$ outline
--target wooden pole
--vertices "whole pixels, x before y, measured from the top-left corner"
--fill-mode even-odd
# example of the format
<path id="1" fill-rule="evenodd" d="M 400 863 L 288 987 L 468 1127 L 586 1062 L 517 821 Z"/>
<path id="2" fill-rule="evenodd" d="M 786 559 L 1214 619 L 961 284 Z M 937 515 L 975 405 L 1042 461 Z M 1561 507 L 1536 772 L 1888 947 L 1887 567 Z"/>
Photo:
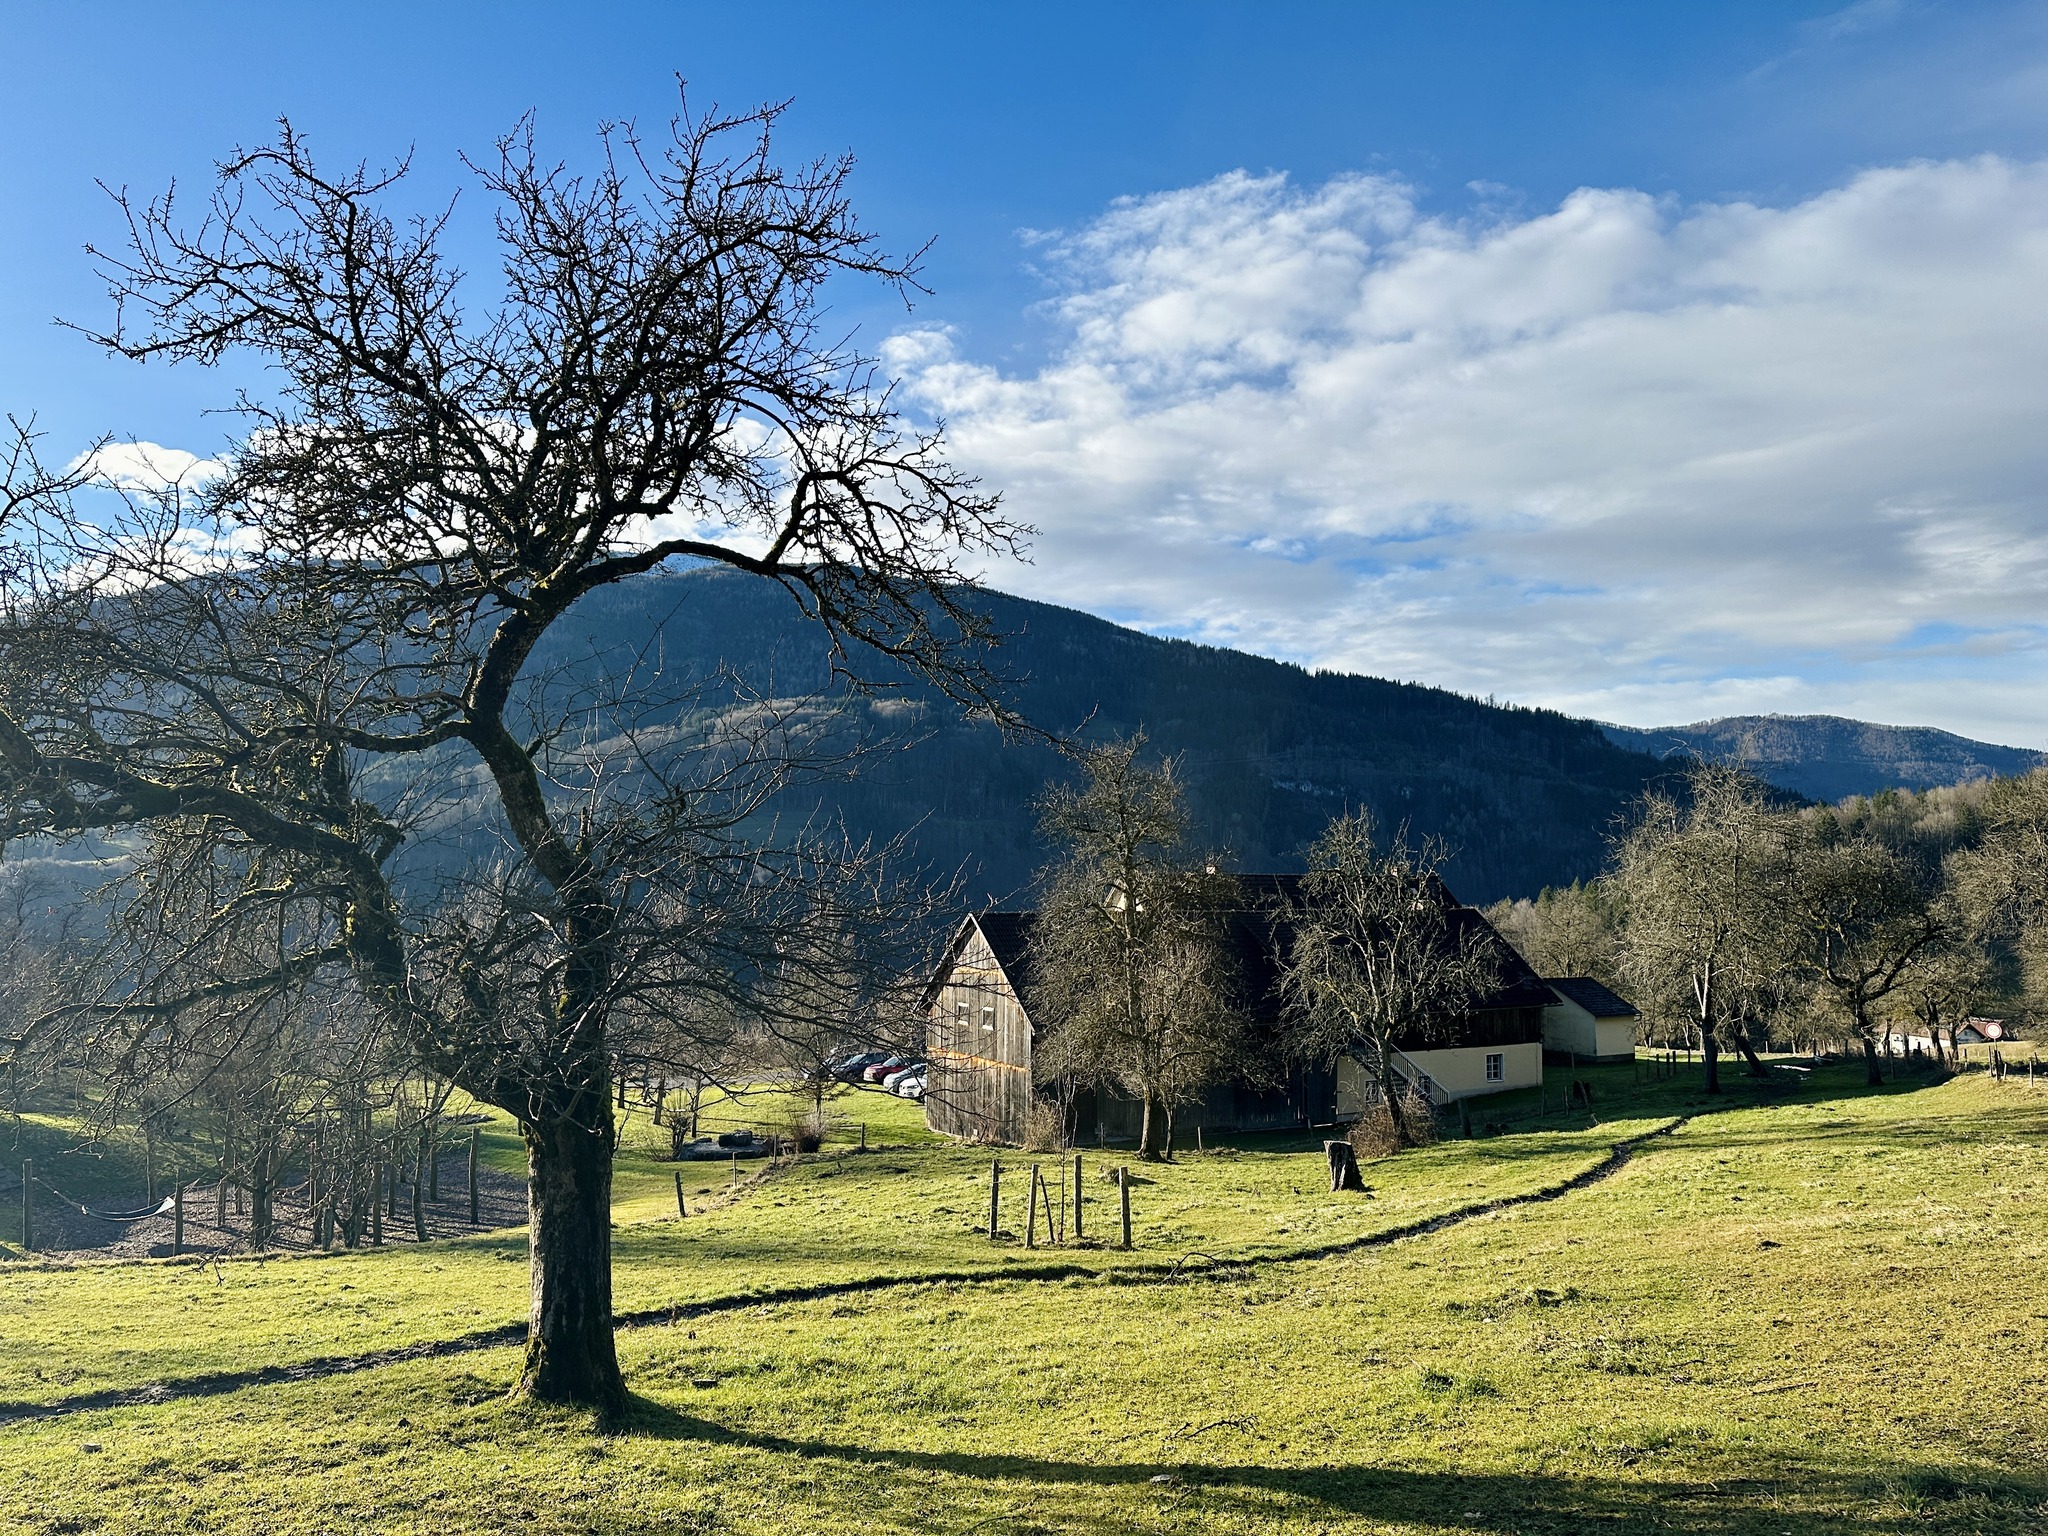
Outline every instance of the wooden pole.
<path id="1" fill-rule="evenodd" d="M 1000 1160 L 992 1160 L 989 1193 L 988 1237 L 992 1240 L 998 1236 L 999 1228 L 999 1197 L 1001 1174 Z"/>
<path id="2" fill-rule="evenodd" d="M 863 1152 L 867 1151 L 867 1127 L 865 1122 L 861 1122 L 859 1136 L 859 1150 Z"/>
<path id="3" fill-rule="evenodd" d="M 1128 1168 L 1121 1168 L 1119 1172 L 1119 1188 L 1121 1212 L 1122 1246 L 1126 1251 L 1132 1248 L 1132 1226 Z"/>
<path id="4" fill-rule="evenodd" d="M 679 1168 L 674 1173 L 674 1180 L 676 1203 L 679 1218 L 684 1218 L 686 1213 L 683 1184 Z"/>
<path id="5" fill-rule="evenodd" d="M 411 1201 L 413 1225 L 417 1242 L 424 1243 L 427 1239 L 423 1200 L 424 1192 L 424 1180 L 418 1176 L 419 1168 L 415 1166 L 415 1178 L 411 1186 Z M 424 1137 L 419 1151 L 424 1158 Z"/>
<path id="6" fill-rule="evenodd" d="M 226 1202 L 228 1178 L 224 1162 L 222 1171 L 215 1190 L 214 1215 L 214 1224 L 217 1230 L 224 1231 L 226 1227 Z"/>
<path id="7" fill-rule="evenodd" d="M 430 1127 L 425 1144 L 428 1149 L 428 1200 L 438 1203 L 440 1199 L 439 1188 L 439 1165 L 441 1146 L 437 1132 L 439 1126 L 437 1122 L 430 1122 Z"/>
<path id="8" fill-rule="evenodd" d="M 370 1206 L 373 1246 L 381 1246 L 383 1242 L 384 1196 L 383 1187 L 386 1181 L 386 1165 L 380 1162 L 373 1165 Z"/>
<path id="9" fill-rule="evenodd" d="M 33 1197 L 34 1165 L 32 1159 L 24 1159 L 22 1170 L 21 1246 L 24 1252 L 32 1252 L 34 1247 L 33 1218 Z"/>
<path id="10" fill-rule="evenodd" d="M 173 1196 L 173 1256 L 181 1255 L 184 1245 L 185 1183 L 181 1181 L 175 1186 Z"/>
<path id="11" fill-rule="evenodd" d="M 1036 1244 L 1038 1209 L 1038 1199 L 1040 1188 L 1040 1173 L 1038 1165 L 1032 1164 L 1027 1195 L 1027 1229 L 1025 1245 L 1028 1249 L 1035 1248 Z"/>
<path id="12" fill-rule="evenodd" d="M 469 1138 L 467 1170 L 469 1213 L 469 1222 L 473 1227 L 479 1224 L 478 1164 L 479 1160 L 479 1132 L 472 1127 Z"/>
<path id="13" fill-rule="evenodd" d="M 1076 1151 L 1073 1168 L 1073 1228 L 1075 1240 L 1080 1241 L 1083 1236 L 1083 1187 L 1082 1160 L 1080 1154 Z"/>

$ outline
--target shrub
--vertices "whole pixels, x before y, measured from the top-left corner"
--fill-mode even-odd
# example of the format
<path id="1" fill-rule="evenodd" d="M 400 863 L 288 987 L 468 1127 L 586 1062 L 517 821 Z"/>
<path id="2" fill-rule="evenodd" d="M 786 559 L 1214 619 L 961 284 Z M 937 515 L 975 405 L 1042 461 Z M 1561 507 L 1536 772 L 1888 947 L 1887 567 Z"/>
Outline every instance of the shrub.
<path id="1" fill-rule="evenodd" d="M 1404 1092 L 1400 1105 L 1406 1133 L 1404 1137 L 1387 1102 L 1383 1100 L 1371 1105 L 1350 1130 L 1349 1139 L 1361 1159 L 1371 1159 L 1389 1156 L 1407 1147 L 1428 1145 L 1438 1140 L 1434 1108 L 1423 1095 L 1411 1087 Z"/>

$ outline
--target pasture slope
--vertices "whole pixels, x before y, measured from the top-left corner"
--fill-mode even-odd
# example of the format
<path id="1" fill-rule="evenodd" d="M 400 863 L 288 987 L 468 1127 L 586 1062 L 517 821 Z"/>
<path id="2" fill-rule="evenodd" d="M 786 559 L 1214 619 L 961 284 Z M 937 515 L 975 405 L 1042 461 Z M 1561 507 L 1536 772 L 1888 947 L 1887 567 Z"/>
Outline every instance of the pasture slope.
<path id="1" fill-rule="evenodd" d="M 1090 1226 L 1084 1243 L 1036 1252 L 985 1238 L 987 1155 L 924 1141 L 893 1104 L 861 1098 L 875 1152 L 837 1151 L 741 1185 L 694 1179 L 692 1216 L 674 1221 L 670 1177 L 634 1142 L 618 1212 L 620 1348 L 637 1400 L 625 1424 L 504 1402 L 525 1281 L 517 1230 L 369 1254 L 230 1262 L 0 1265 L 0 1532 L 988 1533 L 1107 1532 L 2037 1532 L 2048 1528 L 2045 1257 L 2048 1253 L 2048 1092 L 1975 1076 L 1865 1091 L 1834 1070 L 1800 1091 L 1701 1105 L 1680 1081 L 1635 1087 L 1625 1067 L 1598 1080 L 1604 1124 L 1536 1122 L 1369 1166 L 1370 1197 L 1327 1195 L 1314 1150 L 1272 1142 L 1189 1155 L 1134 1186 L 1139 1249 L 1109 1249 L 1111 1155 L 1087 1155 Z"/>

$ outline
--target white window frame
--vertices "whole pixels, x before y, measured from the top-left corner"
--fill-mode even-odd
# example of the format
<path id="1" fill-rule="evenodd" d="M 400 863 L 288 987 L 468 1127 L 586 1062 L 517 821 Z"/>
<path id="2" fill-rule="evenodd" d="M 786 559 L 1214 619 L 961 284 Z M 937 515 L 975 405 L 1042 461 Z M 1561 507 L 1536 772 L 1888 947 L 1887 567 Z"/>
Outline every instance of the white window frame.
<path id="1" fill-rule="evenodd" d="M 1505 1052 L 1487 1053 L 1485 1060 L 1485 1079 L 1489 1082 L 1505 1082 Z"/>

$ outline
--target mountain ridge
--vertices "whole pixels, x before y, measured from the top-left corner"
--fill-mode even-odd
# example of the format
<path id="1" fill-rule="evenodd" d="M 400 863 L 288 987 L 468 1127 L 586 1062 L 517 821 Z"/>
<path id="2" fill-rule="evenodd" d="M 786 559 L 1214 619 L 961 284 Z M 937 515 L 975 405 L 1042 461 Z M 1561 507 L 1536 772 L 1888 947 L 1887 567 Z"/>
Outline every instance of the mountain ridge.
<path id="1" fill-rule="evenodd" d="M 1598 723 L 1615 744 L 1662 759 L 1696 755 L 1723 762 L 1738 762 L 1766 781 L 1816 800 L 1832 802 L 1854 795 L 1871 795 L 1888 788 L 1922 790 L 1997 776 L 2016 776 L 2048 764 L 2048 753 L 1980 741 L 1935 727 L 1890 725 L 1825 714 L 1775 714 L 1724 716 L 1683 726 L 1640 728 Z"/>

